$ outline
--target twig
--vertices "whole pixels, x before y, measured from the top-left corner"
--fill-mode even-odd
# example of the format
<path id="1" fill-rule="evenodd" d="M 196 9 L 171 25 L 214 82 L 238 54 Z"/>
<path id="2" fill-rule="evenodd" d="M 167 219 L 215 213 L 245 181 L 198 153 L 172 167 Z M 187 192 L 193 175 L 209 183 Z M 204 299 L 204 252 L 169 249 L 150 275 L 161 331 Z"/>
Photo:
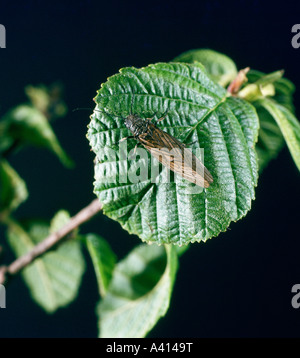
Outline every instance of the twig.
<path id="1" fill-rule="evenodd" d="M 59 230 L 51 234 L 38 244 L 30 251 L 17 259 L 7 266 L 0 267 L 0 284 L 4 284 L 7 280 L 9 276 L 15 275 L 25 267 L 31 263 L 38 257 L 45 253 L 55 245 L 67 235 L 82 224 L 90 219 L 99 212 L 102 210 L 102 205 L 98 199 L 94 199 L 88 206 L 84 208 L 71 218 L 66 225 Z"/>

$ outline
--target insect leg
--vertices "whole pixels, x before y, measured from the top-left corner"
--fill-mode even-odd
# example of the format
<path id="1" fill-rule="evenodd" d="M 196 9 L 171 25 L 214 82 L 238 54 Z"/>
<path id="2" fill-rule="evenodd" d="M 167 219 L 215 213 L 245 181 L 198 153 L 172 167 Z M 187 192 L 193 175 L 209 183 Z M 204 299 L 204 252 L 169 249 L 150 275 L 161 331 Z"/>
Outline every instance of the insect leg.
<path id="1" fill-rule="evenodd" d="M 117 142 L 115 143 L 118 143 L 124 141 L 128 139 L 132 139 L 136 137 L 134 136 L 126 136 L 128 137 L 124 137 Z"/>
<path id="2" fill-rule="evenodd" d="M 151 121 L 153 120 L 156 115 L 157 115 L 158 111 L 156 111 L 154 115 L 152 117 L 148 118 L 146 118 L 146 120 Z"/>
<path id="3" fill-rule="evenodd" d="M 169 110 L 170 109 L 167 109 L 163 116 L 156 121 L 159 122 L 161 121 L 166 117 Z M 145 118 L 149 121 L 153 120 L 155 116 L 156 116 L 159 111 L 156 111 L 154 115 L 150 118 Z"/>
<path id="4" fill-rule="evenodd" d="M 185 146 L 189 146 L 194 144 L 198 142 L 195 140 L 195 141 L 185 144 L 183 143 Z"/>
<path id="5" fill-rule="evenodd" d="M 113 143 L 112 145 L 117 145 L 119 143 L 124 141 L 128 139 L 132 139 L 136 137 L 134 136 L 126 136 L 128 137 L 124 137 L 118 141 Z"/>
<path id="6" fill-rule="evenodd" d="M 169 109 L 167 109 L 163 116 L 157 120 L 157 123 L 160 122 L 165 119 L 168 113 Z"/>

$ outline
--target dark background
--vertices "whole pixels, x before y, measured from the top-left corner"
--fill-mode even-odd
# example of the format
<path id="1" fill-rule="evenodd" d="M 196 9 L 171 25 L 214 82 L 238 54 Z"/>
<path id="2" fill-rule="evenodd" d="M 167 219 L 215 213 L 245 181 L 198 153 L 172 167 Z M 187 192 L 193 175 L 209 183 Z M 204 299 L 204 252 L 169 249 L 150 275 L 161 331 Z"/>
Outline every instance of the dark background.
<path id="1" fill-rule="evenodd" d="M 292 26 L 300 22 L 300 6 L 287 1 L 279 3 L 267 1 L 238 1 L 230 3 L 223 1 L 85 1 L 42 2 L 28 1 L 0 1 L 0 23 L 6 27 L 7 49 L 0 49 L 0 116 L 12 107 L 26 100 L 23 89 L 28 84 L 49 84 L 60 79 L 65 87 L 65 99 L 69 108 L 93 107 L 93 99 L 102 82 L 125 66 L 141 67 L 155 62 L 168 61 L 185 51 L 195 48 L 210 48 L 226 54 L 234 60 L 239 68 L 249 67 L 267 72 L 285 68 L 285 75 L 300 88 L 300 50 L 291 46 Z M 150 333 L 148 337 L 300 337 L 300 311 L 291 306 L 292 286 L 300 282 L 299 193 L 299 174 L 286 147 L 275 160 L 271 162 L 260 177 L 253 208 L 245 218 L 230 225 L 230 230 L 204 244 L 195 244 L 182 256 L 170 308 L 167 314 Z M 89 112 L 69 112 L 66 117 L 54 123 L 54 128 L 62 145 L 76 162 L 76 169 L 66 170 L 54 155 L 46 151 L 29 148 L 11 158 L 11 163 L 27 183 L 30 194 L 28 201 L 15 213 L 18 218 L 36 216 L 51 218 L 59 208 L 67 209 L 73 215 L 93 199 L 93 158 L 86 137 Z M 0 309 L 0 337 L 97 337 L 97 322 L 94 312 L 98 298 L 96 281 L 88 255 L 85 252 L 87 267 L 78 297 L 73 303 L 51 315 L 47 314 L 31 300 L 28 290 L 20 276 L 14 279 L 7 289 L 7 309 Z M 106 238 L 120 259 L 140 242 L 137 237 L 128 235 L 117 223 L 101 215 L 81 228 L 83 233 L 94 231 Z M 297 89 L 295 100 L 298 117 L 300 114 L 300 93 Z M 6 251 L 5 260 L 9 263 L 14 257 Z M 0 228 L 1 242 L 4 238 L 3 228 Z"/>

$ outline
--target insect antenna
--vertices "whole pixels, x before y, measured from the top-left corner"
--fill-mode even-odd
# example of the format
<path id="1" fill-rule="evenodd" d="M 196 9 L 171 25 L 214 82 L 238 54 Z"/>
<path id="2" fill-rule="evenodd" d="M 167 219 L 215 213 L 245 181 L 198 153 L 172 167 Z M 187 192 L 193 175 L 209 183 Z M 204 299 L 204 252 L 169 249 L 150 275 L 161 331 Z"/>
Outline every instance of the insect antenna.
<path id="1" fill-rule="evenodd" d="M 80 108 L 76 108 L 71 111 L 74 112 L 80 110 L 89 110 L 96 111 L 109 116 L 112 117 L 112 115 L 109 113 L 105 111 L 102 111 L 98 109 L 88 108 L 82 107 Z M 113 116 L 119 118 L 124 120 L 124 117 L 113 114 Z"/>
<path id="2" fill-rule="evenodd" d="M 84 107 L 78 107 L 80 108 L 76 108 L 71 111 L 73 112 L 81 110 L 94 110 L 92 108 Z"/>
<path id="3" fill-rule="evenodd" d="M 132 111 L 133 107 L 134 95 L 133 93 L 131 100 L 130 111 L 130 115 L 134 114 L 133 113 Z"/>

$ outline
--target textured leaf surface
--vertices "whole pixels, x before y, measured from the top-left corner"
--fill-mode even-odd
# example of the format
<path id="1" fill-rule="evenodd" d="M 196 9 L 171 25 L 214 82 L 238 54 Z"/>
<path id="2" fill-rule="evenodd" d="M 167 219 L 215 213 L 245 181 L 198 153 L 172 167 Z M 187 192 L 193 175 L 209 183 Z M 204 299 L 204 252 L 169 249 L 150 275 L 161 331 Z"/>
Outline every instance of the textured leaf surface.
<path id="1" fill-rule="evenodd" d="M 218 83 L 222 86 L 225 86 L 235 78 L 237 74 L 237 69 L 235 64 L 230 58 L 225 55 L 213 50 L 207 49 L 194 49 L 196 50 L 191 50 L 184 53 L 175 58 L 173 61 L 176 62 L 194 63 L 195 61 L 199 62 L 203 64 L 207 72 L 214 81 Z"/>
<path id="2" fill-rule="evenodd" d="M 87 234 L 84 238 L 93 263 L 97 279 L 99 290 L 100 296 L 105 296 L 107 289 L 112 277 L 112 273 L 116 262 L 116 257 L 106 240 L 99 236 L 94 234 Z"/>
<path id="3" fill-rule="evenodd" d="M 203 66 L 199 64 L 159 63 L 142 69 L 124 68 L 121 73 L 112 77 L 102 86 L 95 100 L 98 109 L 108 114 L 95 110 L 89 126 L 88 137 L 92 148 L 96 155 L 94 191 L 103 204 L 103 211 L 110 217 L 120 222 L 123 227 L 131 233 L 137 234 L 142 240 L 163 243 L 186 244 L 190 242 L 205 240 L 225 231 L 231 222 L 240 219 L 250 209 L 257 180 L 257 164 L 254 146 L 257 139 L 258 121 L 255 111 L 251 105 L 240 99 L 227 97 L 226 90 L 213 82 L 207 75 Z M 143 118 L 151 117 L 157 112 L 157 119 L 168 110 L 166 119 L 157 125 L 184 143 L 194 142 L 192 148 L 204 148 L 204 164 L 213 176 L 214 181 L 208 189 L 196 194 L 190 194 L 191 184 L 183 179 L 179 182 L 161 183 L 149 179 L 136 183 L 120 183 L 118 179 L 127 175 L 126 166 L 131 170 L 130 165 L 135 169 L 133 162 L 127 158 L 123 159 L 116 150 L 116 158 L 110 158 L 107 154 L 120 139 L 130 134 L 120 116 L 126 117 L 130 112 L 132 106 L 132 113 L 137 113 Z M 135 140 L 130 140 L 129 149 L 135 147 Z M 148 165 L 151 173 L 149 154 Z"/>
<path id="4" fill-rule="evenodd" d="M 9 214 L 12 210 L 16 209 L 21 203 L 27 199 L 28 193 L 26 185 L 22 178 L 18 174 L 10 165 L 7 161 L 1 159 L 0 164 L 0 215 L 5 215 Z"/>
<path id="5" fill-rule="evenodd" d="M 76 297 L 77 293 L 85 266 L 79 243 L 73 239 L 60 245 L 59 247 L 37 259 L 22 271 L 24 279 L 30 290 L 33 299 L 48 312 L 53 312 L 58 308 L 67 305 Z M 61 210 L 57 215 L 52 223 L 55 226 L 51 229 L 47 223 L 40 221 L 35 221 L 27 222 L 22 228 L 17 222 L 11 222 L 7 233 L 9 242 L 17 257 L 21 256 L 33 248 L 36 244 L 42 240 L 55 228 L 60 228 L 57 224 L 57 220 L 62 224 L 66 222 L 69 218 L 69 214 Z"/>
<path id="6" fill-rule="evenodd" d="M 56 154 L 63 164 L 69 167 L 73 165 L 72 161 L 61 147 L 46 117 L 38 110 L 33 107 L 26 105 L 20 105 L 6 114 L 0 122 L 0 152 L 4 152 L 16 144 L 21 145 L 28 144 L 49 149 Z"/>
<path id="7" fill-rule="evenodd" d="M 166 249 L 162 246 L 155 246 L 141 245 L 133 250 L 125 259 L 118 263 L 113 273 L 113 277 L 107 293 L 105 297 L 100 303 L 98 308 L 100 337 L 109 338 L 139 338 L 144 337 L 156 323 L 160 317 L 164 315 L 168 309 L 176 272 L 177 268 L 177 257 L 175 247 L 167 245 Z"/>

